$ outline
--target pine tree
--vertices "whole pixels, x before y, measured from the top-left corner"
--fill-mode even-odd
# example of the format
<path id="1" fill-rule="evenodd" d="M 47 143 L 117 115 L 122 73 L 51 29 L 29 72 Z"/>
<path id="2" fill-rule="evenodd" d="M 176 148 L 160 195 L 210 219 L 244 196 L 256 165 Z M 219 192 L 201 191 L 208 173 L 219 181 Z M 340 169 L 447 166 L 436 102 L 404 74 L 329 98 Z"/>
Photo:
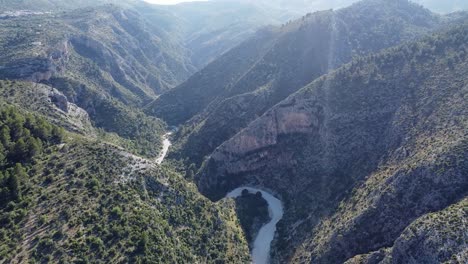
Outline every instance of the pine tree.
<path id="1" fill-rule="evenodd" d="M 3 145 L 3 146 L 8 147 L 9 144 L 11 143 L 10 130 L 7 126 L 4 126 L 0 131 L 0 140 Z"/>
<path id="2" fill-rule="evenodd" d="M 51 133 L 51 141 L 55 143 L 61 143 L 64 137 L 64 129 L 56 126 L 53 126 Z"/>
<path id="3" fill-rule="evenodd" d="M 21 195 L 19 179 L 18 174 L 16 174 L 16 168 L 15 166 L 15 171 L 12 173 L 11 174 L 8 180 L 8 188 L 10 189 L 10 193 L 14 200 L 19 200 L 21 199 Z"/>
<path id="4" fill-rule="evenodd" d="M 12 148 L 10 152 L 10 156 L 12 160 L 13 161 L 17 162 L 24 161 L 28 152 L 28 148 L 23 138 L 20 138 Z"/>
<path id="5" fill-rule="evenodd" d="M 10 178 L 12 178 L 10 181 L 10 185 L 12 188 L 12 192 L 16 200 L 21 200 L 22 194 L 21 196 L 20 183 L 28 180 L 28 174 L 27 174 L 25 169 L 20 163 L 16 163 L 12 173 L 11 174 Z"/>
<path id="6" fill-rule="evenodd" d="M 41 147 L 39 144 L 40 140 L 32 137 L 31 137 L 27 139 L 26 144 L 28 146 L 28 150 L 27 152 L 29 157 L 33 157 L 40 153 L 41 151 Z"/>
<path id="7" fill-rule="evenodd" d="M 0 167 L 3 167 L 4 166 L 6 162 L 6 158 L 7 154 L 6 150 L 2 144 L 0 144 Z"/>

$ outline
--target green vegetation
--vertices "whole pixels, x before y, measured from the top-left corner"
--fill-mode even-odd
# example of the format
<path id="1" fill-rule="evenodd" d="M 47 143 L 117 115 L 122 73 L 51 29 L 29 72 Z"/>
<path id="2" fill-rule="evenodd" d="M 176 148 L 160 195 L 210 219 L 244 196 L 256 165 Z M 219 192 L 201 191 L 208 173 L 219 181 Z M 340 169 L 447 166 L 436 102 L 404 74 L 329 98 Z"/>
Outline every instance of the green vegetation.
<path id="1" fill-rule="evenodd" d="M 24 16 L 0 20 L 0 79 L 27 80 L 48 85 L 62 92 L 68 100 L 87 111 L 95 127 L 103 129 L 107 132 L 115 133 L 127 141 L 125 145 L 141 155 L 155 157 L 161 148 L 161 137 L 164 131 L 165 123 L 138 110 L 158 94 L 172 87 L 192 73 L 179 58 L 171 58 L 172 51 L 169 42 L 161 46 L 157 39 L 157 33 L 140 19 L 138 15 L 131 11 L 125 11 L 115 6 L 107 6 L 96 8 L 89 8 L 73 12 Z M 162 55 L 166 56 L 164 61 L 156 59 Z"/>
<path id="2" fill-rule="evenodd" d="M 0 15 L 0 263 L 249 263 L 249 243 L 269 219 L 267 202 L 259 194 L 245 192 L 235 200 L 209 201 L 199 191 L 214 200 L 220 200 L 231 188 L 250 183 L 273 191 L 281 198 L 285 209 L 272 245 L 272 263 L 371 263 L 381 259 L 383 263 L 413 261 L 423 263 L 462 262 L 466 259 L 465 225 L 468 188 L 468 111 L 467 107 L 468 45 L 467 13 L 439 16 L 406 0 L 365 0 L 345 9 L 316 12 L 277 27 L 266 27 L 234 49 L 229 49 L 254 32 L 250 30 L 267 21 L 260 4 L 229 4 L 216 1 L 203 3 L 203 13 L 193 9 L 197 4 L 150 8 L 146 3 L 130 0 L 123 2 L 131 11 L 114 5 L 96 6 L 109 0 L 72 2 L 62 0 L 52 12 L 18 12 Z M 152 160 L 159 154 L 167 123 L 180 126 L 169 161 L 160 166 Z M 0 0 L 0 10 L 26 8 L 39 11 L 48 11 L 56 0 Z M 228 49 L 220 58 L 189 78 L 194 71 Z M 423 36 L 455 24 L 451 30 Z M 233 26 L 232 17 L 244 21 Z"/>
<path id="3" fill-rule="evenodd" d="M 13 238 L 20 235 L 17 224 L 23 220 L 27 214 L 27 210 L 33 201 L 29 195 L 33 186 L 30 181 L 31 179 L 27 173 L 34 165 L 35 159 L 42 155 L 45 155 L 50 148 L 55 145 L 61 143 L 64 137 L 64 132 L 62 128 L 52 125 L 42 118 L 34 115 L 21 113 L 16 107 L 5 105 L 0 105 L 0 213 L 0 221 L 3 225 L 1 230 L 5 247 L 12 246 L 8 242 L 9 238 Z M 3 252 L 1 257 L 5 257 L 5 252 Z M 3 248 L 2 251 L 9 249 Z"/>
<path id="4" fill-rule="evenodd" d="M 51 97 L 60 92 L 46 85 L 20 81 L 4 81 L 0 80 L 0 102 L 4 102 L 13 103 L 23 109 L 28 111 L 32 111 L 39 114 L 51 122 L 70 131 L 91 137 L 97 137 L 104 141 L 112 143 L 123 147 L 129 151 L 147 157 L 154 157 L 158 155 L 161 147 L 161 136 L 164 132 L 165 126 L 158 120 L 152 117 L 147 116 L 137 109 L 123 106 L 122 104 L 111 100 L 105 100 L 97 105 L 93 122 L 90 121 L 88 114 L 74 106 L 72 108 L 68 102 L 69 108 L 67 112 L 59 110 L 58 106 L 54 103 Z M 64 90 L 66 94 L 70 91 Z"/>
<path id="5" fill-rule="evenodd" d="M 93 136 L 95 133 L 95 129 L 93 128 L 88 115 L 82 110 L 73 105 L 66 103 L 66 105 L 60 105 L 53 99 L 56 94 L 60 97 L 60 93 L 52 88 L 46 85 L 20 81 L 8 81 L 0 80 L 0 102 L 2 103 L 13 104 L 25 111 L 32 112 L 45 118 L 50 122 L 69 131 L 72 131 L 84 135 Z M 66 112 L 62 108 L 66 108 Z"/>
<path id="6" fill-rule="evenodd" d="M 262 197 L 261 191 L 254 194 L 249 193 L 248 190 L 243 190 L 242 195 L 235 199 L 236 205 L 236 211 L 239 218 L 240 224 L 244 232 L 250 247 L 252 246 L 253 240 L 256 236 L 260 228 L 271 220 L 269 216 L 268 203 Z"/>
<path id="7" fill-rule="evenodd" d="M 439 16 L 415 4 L 405 1 L 367 0 L 339 10 L 315 12 L 277 28 L 265 29 L 246 42 L 225 54 L 181 85 L 156 99 L 146 112 L 161 118 L 171 124 L 181 125 L 179 132 L 175 135 L 176 141 L 169 158 L 186 159 L 187 164 L 194 163 L 199 167 L 205 157 L 279 102 L 322 75 L 349 62 L 354 58 L 383 50 L 409 40 L 414 40 L 449 24 L 458 23 L 458 16 Z"/>
<path id="8" fill-rule="evenodd" d="M 63 130 L 34 115 L 22 113 L 12 106 L 5 106 L 0 112 L 2 160 L 2 170 L 0 180 L 1 200 L 0 215 L 2 244 L 0 248 L 0 258 L 9 262 L 69 262 L 84 263 L 90 261 L 94 263 L 165 263 L 172 262 L 235 263 L 249 261 L 248 249 L 237 221 L 232 203 L 216 205 L 199 195 L 193 185 L 189 184 L 178 174 L 165 167 L 161 168 L 149 161 L 134 157 L 113 146 L 71 134 L 65 140 Z"/>
<path id="9" fill-rule="evenodd" d="M 381 259 L 381 263 L 386 264 L 398 262 L 405 262 L 410 259 L 418 263 L 463 263 L 466 258 L 466 246 L 465 242 L 467 238 L 466 225 L 463 221 L 468 217 L 468 198 L 464 199 L 440 211 L 427 214 L 417 219 L 406 228 L 395 241 L 392 247 L 387 248 L 367 254 L 355 256 L 345 263 L 348 264 L 367 263 L 373 259 Z"/>
<path id="10" fill-rule="evenodd" d="M 466 78 L 468 74 L 468 23 L 370 56 L 359 58 L 316 80 L 274 107 L 212 153 L 196 177 L 200 190 L 214 200 L 219 199 L 228 190 L 240 185 L 258 181 L 266 188 L 277 190 L 285 206 L 285 214 L 278 229 L 279 240 L 275 244 L 276 259 L 280 261 L 289 259 L 293 262 L 309 261 L 315 263 L 341 263 L 358 254 L 371 252 L 390 247 L 405 228 L 418 218 L 430 212 L 442 210 L 468 195 L 467 168 L 468 145 L 467 134 L 468 124 Z"/>

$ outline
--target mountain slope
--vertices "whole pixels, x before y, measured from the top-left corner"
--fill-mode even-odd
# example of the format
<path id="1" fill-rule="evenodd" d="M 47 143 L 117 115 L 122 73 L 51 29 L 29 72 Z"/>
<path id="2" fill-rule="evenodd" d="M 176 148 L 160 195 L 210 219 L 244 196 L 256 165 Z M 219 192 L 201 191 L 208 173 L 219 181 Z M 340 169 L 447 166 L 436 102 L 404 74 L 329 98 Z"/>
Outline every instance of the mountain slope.
<path id="1" fill-rule="evenodd" d="M 179 262 L 228 263 L 249 262 L 248 247 L 235 213 L 233 200 L 215 204 L 200 195 L 193 184 L 187 182 L 169 167 L 158 166 L 155 162 L 135 156 L 122 149 L 101 141 L 65 132 L 58 127 L 50 124 L 41 116 L 24 111 L 13 105 L 1 102 L 0 107 L 0 224 L 0 234 L 2 241 L 0 248 L 0 263 L 51 262 L 136 263 L 145 262 L 158 263 Z"/>
<path id="2" fill-rule="evenodd" d="M 434 10 L 434 12 L 445 13 L 460 11 L 464 10 L 468 10 L 468 4 L 466 1 L 460 0 L 441 1 L 435 0 L 414 0 L 415 3 L 418 3 L 423 5 L 432 10 Z"/>
<path id="3" fill-rule="evenodd" d="M 41 115 L 46 118 L 50 122 L 61 127 L 65 128 L 70 131 L 91 137 L 96 136 L 97 132 L 91 122 L 88 113 L 74 104 L 67 101 L 66 97 L 57 90 L 45 85 L 28 82 L 6 81 L 0 80 L 0 103 L 7 104 L 14 104 L 19 108 L 29 112 L 33 112 Z"/>
<path id="4" fill-rule="evenodd" d="M 162 39 L 143 21 L 139 18 L 139 14 L 128 10 L 123 10 L 115 6 L 110 5 L 105 7 L 88 8 L 60 14 L 47 14 L 27 16 L 23 15 L 2 20 L 2 49 L 3 53 L 1 60 L 3 64 L 2 73 L 2 78 L 11 78 L 18 77 L 37 81 L 48 80 L 50 75 L 65 73 L 67 69 L 51 68 L 55 66 L 67 66 L 66 63 L 73 55 L 78 55 L 85 62 L 79 61 L 75 62 L 94 66 L 103 75 L 101 80 L 94 76 L 87 75 L 83 76 L 86 72 L 73 72 L 81 77 L 102 86 L 106 84 L 112 88 L 107 88 L 107 93 L 125 102 L 138 102 L 154 96 L 175 85 L 186 78 L 193 72 L 183 59 L 179 60 L 177 47 L 171 45 L 171 39 Z M 37 64 L 28 65 L 28 59 L 37 59 Z M 19 73 L 16 67 L 20 66 L 30 66 Z M 72 53 L 69 49 L 73 49 L 76 54 Z M 20 28 L 15 27 L 20 24 Z"/>
<path id="5" fill-rule="evenodd" d="M 142 0 L 126 0 L 122 1 L 112 0 L 87 1 L 55 0 L 42 0 L 38 1 L 22 0 L 2 0 L 0 10 L 6 13 L 0 15 L 10 15 L 19 10 L 27 10 L 37 12 L 55 12 L 59 10 L 69 10 L 87 7 L 94 7 L 106 4 L 114 4 L 125 8 L 134 10 L 160 34 L 166 39 L 171 39 L 177 45 L 185 47 L 186 51 L 181 55 L 190 62 L 195 68 L 200 69 L 210 62 L 251 36 L 261 27 L 272 24 L 277 25 L 301 16 L 305 11 L 320 10 L 325 6 L 321 5 L 310 5 L 303 2 L 297 5 L 281 5 L 273 4 L 267 1 L 243 1 L 233 0 L 223 1 L 189 2 L 166 6 L 149 4 Z"/>
<path id="6" fill-rule="evenodd" d="M 354 57 L 374 52 L 423 35 L 450 22 L 450 18 L 440 17 L 419 6 L 404 0 L 393 1 L 367 0 L 337 11 L 326 11 L 310 14 L 281 28 L 270 29 L 272 36 L 268 37 L 263 45 L 258 45 L 259 38 L 251 40 L 232 50 L 176 88 L 156 99 L 147 112 L 163 119 L 172 124 L 180 124 L 186 122 L 178 134 L 175 158 L 188 157 L 189 161 L 198 164 L 218 146 L 230 138 L 271 107 L 289 95 L 328 71 L 348 62 Z M 252 56 L 243 52 L 261 46 L 262 52 Z M 249 64 L 240 65 L 238 57 Z"/>
<path id="7" fill-rule="evenodd" d="M 57 89 L 65 95 L 66 99 L 87 111 L 95 126 L 135 142 L 140 154 L 152 157 L 159 152 L 160 140 L 164 123 L 157 119 L 148 117 L 138 109 L 150 100 L 188 77 L 195 70 L 185 61 L 184 56 L 180 57 L 181 47 L 171 46 L 171 39 L 161 39 L 153 29 L 139 18 L 137 13 L 112 6 L 106 6 L 61 13 L 44 13 L 33 15 L 21 15 L 0 20 L 0 79 L 22 80 L 45 84 Z"/>
<path id="8" fill-rule="evenodd" d="M 286 209 L 276 242 L 275 263 L 294 262 L 341 263 L 352 257 L 391 247 L 404 229 L 424 214 L 441 210 L 468 195 L 467 169 L 468 143 L 467 83 L 468 69 L 467 45 L 468 25 L 427 38 L 422 41 L 390 49 L 380 54 L 355 60 L 327 76 L 320 78 L 274 107 L 220 147 L 212 154 L 197 177 L 199 189 L 213 199 L 219 199 L 229 190 L 241 185 L 255 185 L 274 191 L 283 199 Z"/>
<path id="9" fill-rule="evenodd" d="M 62 11 L 88 7 L 94 7 L 107 4 L 117 4 L 128 7 L 132 5 L 142 1 L 136 0 L 83 0 L 79 1 L 67 0 L 0 0 L 0 12 L 13 11 L 26 10 L 42 12 L 55 12 L 59 10 Z"/>
<path id="10" fill-rule="evenodd" d="M 430 213 L 419 218 L 406 228 L 397 239 L 392 247 L 365 255 L 359 255 L 345 262 L 346 264 L 361 263 L 373 263 L 378 260 L 382 263 L 404 262 L 410 259 L 416 263 L 429 263 L 456 262 L 463 263 L 466 259 L 466 247 L 463 242 L 468 238 L 465 229 L 466 225 L 463 221 L 468 217 L 466 209 L 468 205 L 468 199 L 464 198 L 462 201 L 438 212 Z"/>

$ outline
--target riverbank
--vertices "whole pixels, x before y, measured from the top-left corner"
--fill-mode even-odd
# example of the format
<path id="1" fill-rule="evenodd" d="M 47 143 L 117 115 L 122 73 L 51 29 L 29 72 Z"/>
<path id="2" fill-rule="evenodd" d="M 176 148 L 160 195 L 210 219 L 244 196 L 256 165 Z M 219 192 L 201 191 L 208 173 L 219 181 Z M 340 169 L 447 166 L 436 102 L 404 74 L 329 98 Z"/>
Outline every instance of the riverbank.
<path id="1" fill-rule="evenodd" d="M 263 198 L 267 201 L 269 208 L 269 213 L 271 221 L 266 224 L 262 226 L 257 236 L 254 241 L 252 252 L 252 259 L 254 264 L 265 264 L 269 263 L 269 259 L 271 246 L 272 241 L 276 232 L 276 225 L 281 219 L 283 215 L 283 206 L 280 200 L 275 197 L 266 191 L 255 188 L 249 187 L 239 187 L 232 191 L 227 194 L 225 198 L 235 198 L 241 196 L 243 190 L 247 190 L 251 193 L 261 192 Z"/>
<path id="2" fill-rule="evenodd" d="M 262 226 L 254 240 L 252 251 L 252 260 L 254 264 L 265 264 L 269 263 L 271 244 L 272 241 L 276 232 L 276 224 L 280 221 L 283 216 L 283 207 L 282 202 L 271 194 L 263 190 L 251 187 L 239 187 L 230 192 L 226 196 L 226 198 L 235 198 L 241 196 L 243 190 L 247 190 L 250 193 L 254 194 L 260 192 L 268 204 L 269 216 L 271 220 L 266 224 Z M 172 132 L 168 132 L 163 137 L 163 148 L 160 155 L 156 160 L 156 164 L 161 164 L 164 160 L 170 147 L 172 144 L 169 138 Z"/>

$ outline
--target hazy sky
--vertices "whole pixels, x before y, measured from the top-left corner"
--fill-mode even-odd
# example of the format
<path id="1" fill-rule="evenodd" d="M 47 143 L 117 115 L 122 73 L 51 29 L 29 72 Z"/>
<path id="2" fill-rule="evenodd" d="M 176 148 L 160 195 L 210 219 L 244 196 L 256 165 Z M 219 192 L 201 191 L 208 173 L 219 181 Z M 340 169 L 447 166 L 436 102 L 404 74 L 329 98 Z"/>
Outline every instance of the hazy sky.
<path id="1" fill-rule="evenodd" d="M 183 2 L 187 2 L 202 1 L 206 1 L 204 0 L 143 0 L 150 3 L 159 4 L 167 5 L 168 4 L 175 4 Z"/>
<path id="2" fill-rule="evenodd" d="M 440 12 L 450 12 L 458 10 L 468 10 L 468 0 L 410 0 L 413 2 L 419 3 L 433 11 Z M 312 7 L 317 7 L 315 10 L 326 9 L 333 7 L 343 7 L 359 0 L 296 0 L 293 2 L 298 3 L 308 4 Z M 144 1 L 156 4 L 161 4 L 166 5 L 175 4 L 183 2 L 206 1 L 208 0 L 144 0 Z M 272 2 L 287 3 L 290 1 L 284 0 L 272 0 Z"/>

